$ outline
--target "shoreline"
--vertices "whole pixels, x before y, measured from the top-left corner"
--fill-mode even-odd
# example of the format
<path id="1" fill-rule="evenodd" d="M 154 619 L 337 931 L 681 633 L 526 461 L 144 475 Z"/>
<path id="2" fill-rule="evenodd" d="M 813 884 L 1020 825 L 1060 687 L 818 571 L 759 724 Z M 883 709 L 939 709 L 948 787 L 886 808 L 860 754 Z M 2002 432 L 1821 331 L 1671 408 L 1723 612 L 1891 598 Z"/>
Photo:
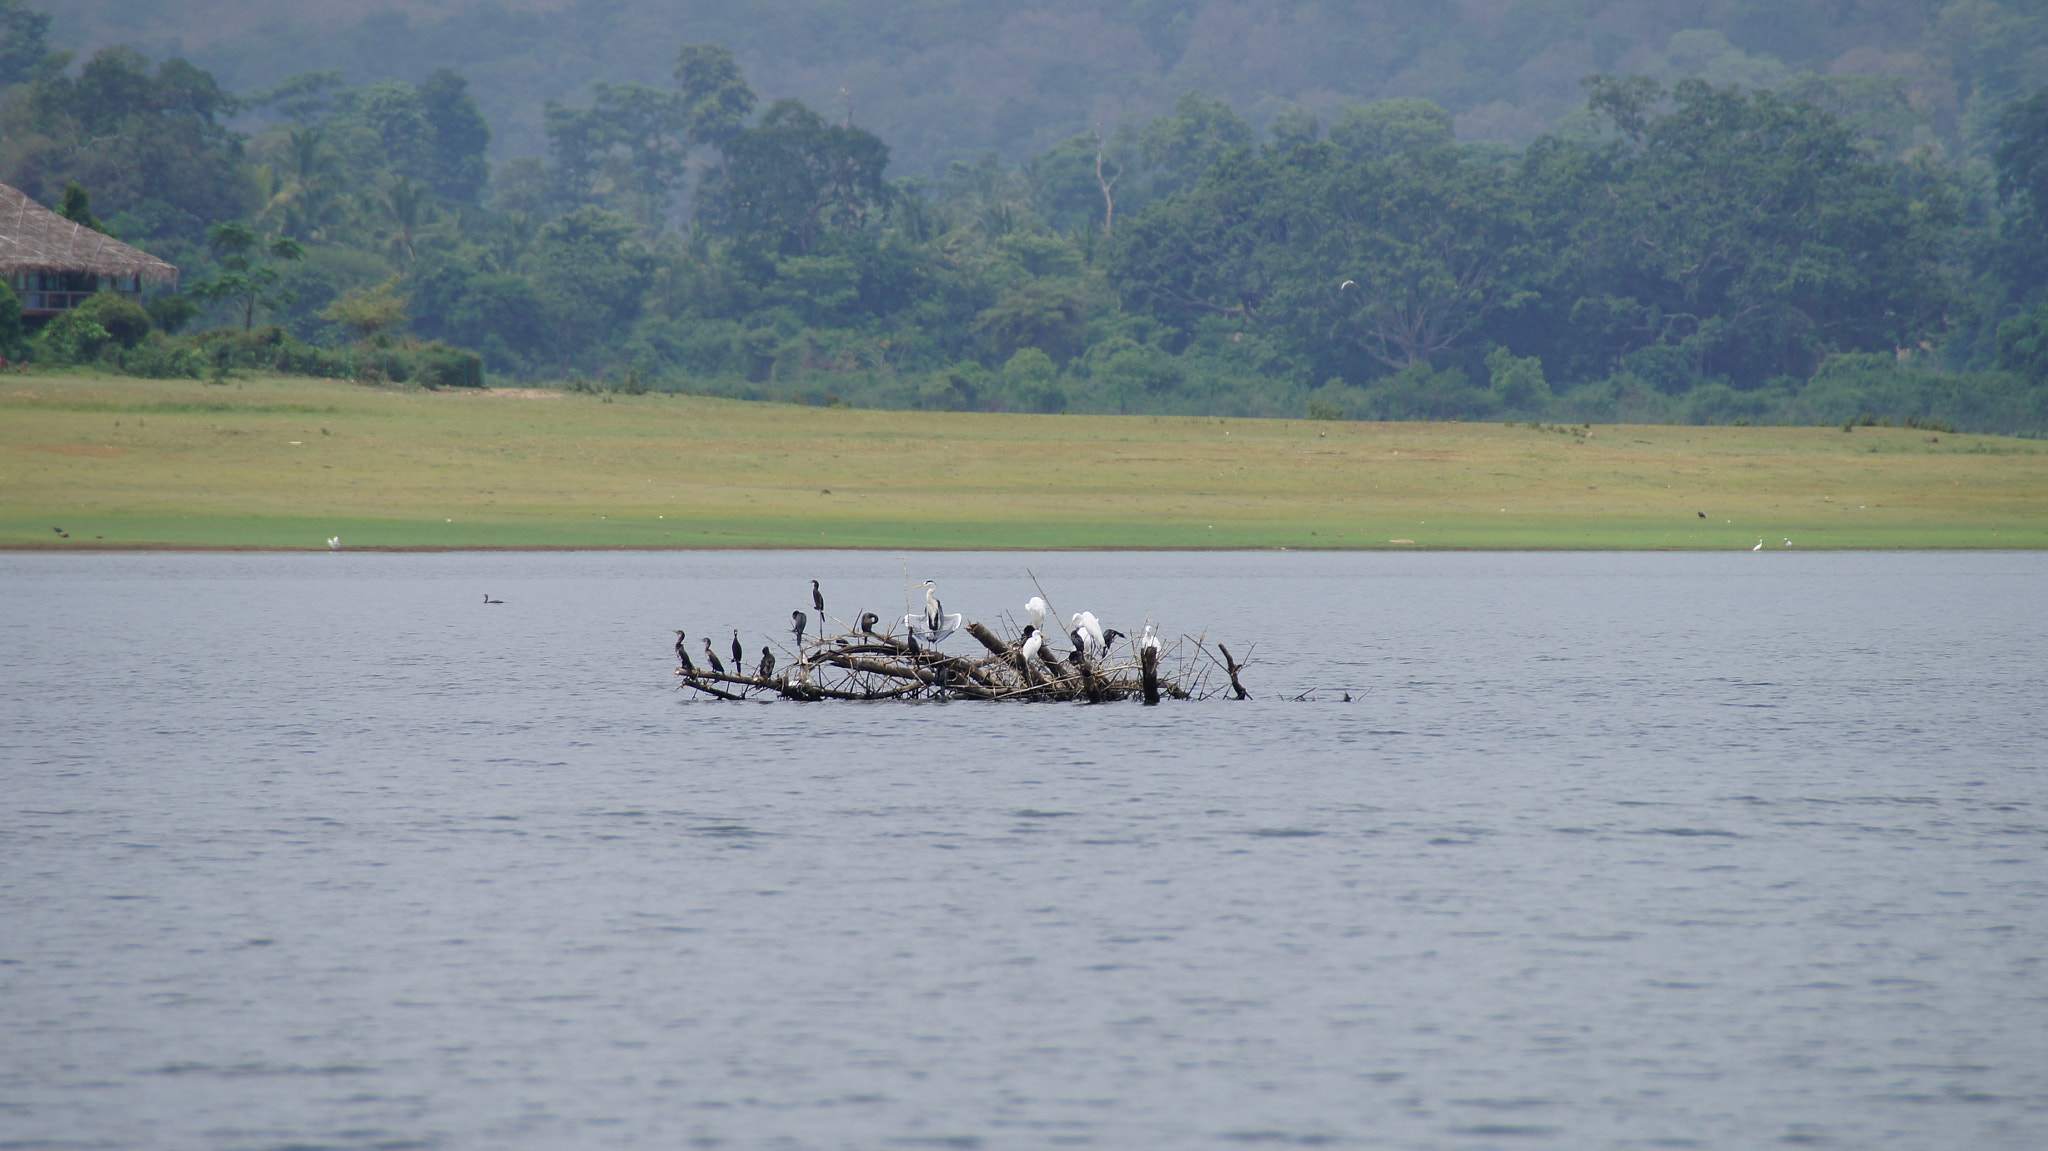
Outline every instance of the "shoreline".
<path id="1" fill-rule="evenodd" d="M 833 550 L 864 551 L 1723 551 L 1791 539 L 1800 550 L 2048 550 L 2048 442 L 1907 428 L 1393 423 L 1171 416 L 1073 416 L 818 408 L 684 396 L 556 394 L 550 400 L 383 390 L 299 377 L 248 377 L 232 384 L 83 376 L 0 380 L 0 550 L 22 553 L 139 551 L 302 552 L 340 536 L 344 550 L 403 552 Z"/>

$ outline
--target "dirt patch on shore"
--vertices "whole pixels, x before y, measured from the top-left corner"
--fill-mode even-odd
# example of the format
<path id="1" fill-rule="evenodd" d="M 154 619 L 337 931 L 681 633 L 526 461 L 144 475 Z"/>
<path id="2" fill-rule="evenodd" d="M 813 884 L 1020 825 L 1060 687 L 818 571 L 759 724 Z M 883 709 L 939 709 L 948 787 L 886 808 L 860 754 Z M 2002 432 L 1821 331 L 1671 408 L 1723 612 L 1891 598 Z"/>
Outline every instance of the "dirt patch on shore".
<path id="1" fill-rule="evenodd" d="M 33 445 L 36 450 L 67 456 L 105 458 L 122 454 L 123 448 L 111 445 L 46 445 Z"/>

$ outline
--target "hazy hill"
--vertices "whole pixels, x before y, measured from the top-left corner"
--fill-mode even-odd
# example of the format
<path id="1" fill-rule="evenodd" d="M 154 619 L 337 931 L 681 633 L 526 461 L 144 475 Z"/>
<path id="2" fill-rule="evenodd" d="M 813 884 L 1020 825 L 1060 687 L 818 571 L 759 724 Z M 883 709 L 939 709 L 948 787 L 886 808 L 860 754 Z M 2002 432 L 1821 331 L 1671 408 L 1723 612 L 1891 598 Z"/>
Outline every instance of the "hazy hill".
<path id="1" fill-rule="evenodd" d="M 1342 105 L 1398 96 L 1424 96 L 1452 112 L 1462 139 L 1523 144 L 1583 106 L 1580 78 L 1598 72 L 1781 87 L 1803 84 L 1900 146 L 1930 145 L 1951 162 L 1981 151 L 1990 117 L 2008 102 L 2048 82 L 2048 39 L 2036 0 L 1053 0 L 191 0 L 172 6 L 137 0 L 83 0 L 55 11 L 52 42 L 85 50 L 126 42 L 155 57 L 184 54 L 236 92 L 264 88 L 298 73 L 339 68 L 352 84 L 386 77 L 415 81 L 444 66 L 464 74 L 492 127 L 497 158 L 543 153 L 540 110 L 545 100 L 579 101 L 593 81 L 667 83 L 678 44 L 709 41 L 729 46 L 764 97 L 795 96 L 838 114 L 850 100 L 853 118 L 891 143 L 897 175 L 924 174 L 991 148 L 1020 161 L 1094 125 L 1155 117 L 1189 89 L 1222 96 L 1259 127 L 1293 106 L 1328 116 Z"/>

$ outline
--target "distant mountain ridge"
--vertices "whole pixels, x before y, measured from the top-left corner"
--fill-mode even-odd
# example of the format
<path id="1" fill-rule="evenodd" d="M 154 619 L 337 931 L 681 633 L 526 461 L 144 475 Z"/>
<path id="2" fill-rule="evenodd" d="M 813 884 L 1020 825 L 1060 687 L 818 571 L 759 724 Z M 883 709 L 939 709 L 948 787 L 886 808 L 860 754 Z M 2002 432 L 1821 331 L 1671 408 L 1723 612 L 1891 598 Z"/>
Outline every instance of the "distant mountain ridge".
<path id="1" fill-rule="evenodd" d="M 1635 73 L 1764 87 L 1828 78 L 1824 96 L 1875 107 L 1904 145 L 1934 146 L 1949 161 L 1981 151 L 1992 111 L 2048 81 L 2048 20 L 2027 0 L 1619 0 L 1141 0 L 1088 3 L 900 0 L 856 5 L 825 0 L 194 0 L 178 5 L 88 0 L 55 10 L 51 41 L 81 50 L 126 42 L 157 58 L 183 54 L 236 92 L 267 88 L 295 74 L 338 68 L 352 84 L 388 77 L 416 81 L 445 66 L 464 75 L 495 132 L 495 158 L 542 154 L 541 107 L 547 99 L 579 103 L 595 81 L 667 84 L 678 44 L 709 41 L 730 47 L 763 97 L 793 96 L 851 118 L 892 143 L 895 175 L 928 175 L 992 149 L 1015 163 L 1093 127 L 1153 118 L 1190 89 L 1221 96 L 1259 127 L 1292 108 L 1329 116 L 1342 105 L 1400 96 L 1429 98 L 1453 114 L 1461 139 L 1522 145 L 1583 107 L 1583 76 Z"/>

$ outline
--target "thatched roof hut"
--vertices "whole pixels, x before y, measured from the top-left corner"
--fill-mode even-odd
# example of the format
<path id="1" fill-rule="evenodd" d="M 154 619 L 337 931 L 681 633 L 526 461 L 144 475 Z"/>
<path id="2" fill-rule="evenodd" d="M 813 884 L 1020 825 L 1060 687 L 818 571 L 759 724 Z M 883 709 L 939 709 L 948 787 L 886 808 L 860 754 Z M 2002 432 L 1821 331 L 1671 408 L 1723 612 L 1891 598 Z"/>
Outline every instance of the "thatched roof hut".
<path id="1" fill-rule="evenodd" d="M 101 287 L 132 294 L 139 292 L 142 283 L 176 284 L 178 270 L 168 262 L 58 215 L 12 186 L 0 182 L 0 273 L 17 289 L 26 314 L 52 313 L 73 307 Z"/>

